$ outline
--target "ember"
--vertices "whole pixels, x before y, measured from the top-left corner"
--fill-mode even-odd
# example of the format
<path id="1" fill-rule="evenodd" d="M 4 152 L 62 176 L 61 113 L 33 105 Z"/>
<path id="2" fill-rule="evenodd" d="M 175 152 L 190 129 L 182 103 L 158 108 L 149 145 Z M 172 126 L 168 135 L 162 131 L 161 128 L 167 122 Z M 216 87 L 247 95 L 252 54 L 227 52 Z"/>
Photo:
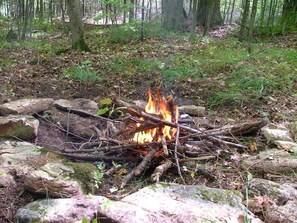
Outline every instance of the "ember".
<path id="1" fill-rule="evenodd" d="M 163 120 L 174 123 L 178 123 L 178 108 L 173 102 L 172 96 L 170 96 L 166 99 L 161 95 L 159 90 L 157 90 L 155 98 L 153 100 L 151 89 L 149 89 L 148 94 L 148 102 L 145 108 L 145 112 L 151 114 L 158 116 Z M 176 128 L 166 125 L 161 126 L 163 127 L 157 128 L 153 128 L 148 130 L 135 133 L 133 140 L 134 141 L 141 144 L 148 142 L 156 141 L 160 142 L 162 139 L 172 140 L 176 132 Z M 136 123 L 137 127 L 139 127 L 141 123 Z M 141 120 L 145 120 L 142 117 Z"/>

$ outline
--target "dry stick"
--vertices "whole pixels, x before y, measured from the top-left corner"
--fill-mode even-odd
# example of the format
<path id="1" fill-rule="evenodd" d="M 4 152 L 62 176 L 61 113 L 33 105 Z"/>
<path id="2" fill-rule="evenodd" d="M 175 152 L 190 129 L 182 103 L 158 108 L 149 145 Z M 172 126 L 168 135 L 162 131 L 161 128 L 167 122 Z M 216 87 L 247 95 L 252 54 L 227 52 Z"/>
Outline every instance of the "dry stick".
<path id="1" fill-rule="evenodd" d="M 86 148 L 87 149 L 71 150 L 65 150 L 62 152 L 67 153 L 90 153 L 98 151 L 107 152 L 113 152 L 122 150 L 127 149 L 139 148 L 140 146 L 136 144 L 132 144 L 130 145 L 124 145 L 110 146 L 98 147 L 94 149 L 90 149 Z M 100 146 L 100 143 L 102 142 L 92 142 L 94 143 L 88 143 L 93 145 L 90 147 Z"/>
<path id="2" fill-rule="evenodd" d="M 82 160 L 95 161 L 101 160 L 112 161 L 119 161 L 121 160 L 134 161 L 138 159 L 135 157 L 121 157 L 109 156 L 101 155 L 83 154 L 75 154 L 63 153 L 59 153 L 62 155 L 66 156 L 70 158 Z"/>
<path id="3" fill-rule="evenodd" d="M 78 109 L 69 108 L 61 106 L 57 104 L 54 105 L 54 106 L 62 110 L 72 113 L 79 115 L 83 117 L 91 117 L 102 120 L 112 122 L 121 122 L 117 120 L 114 120 L 102 117 L 103 116 L 96 115 L 86 111 Z"/>
<path id="4" fill-rule="evenodd" d="M 177 126 L 177 130 L 175 140 L 175 147 L 174 152 L 175 160 L 177 167 L 179 175 L 183 183 L 184 185 L 185 183 L 185 181 L 182 175 L 180 167 L 179 162 L 177 151 L 179 143 L 179 138 L 180 130 L 179 126 Z"/>
<path id="5" fill-rule="evenodd" d="M 169 160 L 167 160 L 163 163 L 160 165 L 156 167 L 152 175 L 151 174 L 151 179 L 155 182 L 159 182 L 160 178 L 173 164 L 173 162 L 172 161 L 168 159 Z"/>
<path id="6" fill-rule="evenodd" d="M 199 161 L 213 159 L 218 157 L 216 156 L 211 155 L 207 156 L 193 158 L 189 158 L 179 159 L 179 162 L 184 162 L 195 161 Z"/>
<path id="7" fill-rule="evenodd" d="M 141 114 L 143 117 L 149 119 L 153 121 L 160 122 L 164 124 L 175 128 L 179 127 L 179 128 L 187 131 L 193 133 L 203 134 L 204 135 L 199 135 L 196 137 L 203 137 L 207 138 L 212 141 L 220 144 L 224 144 L 230 146 L 232 146 L 243 149 L 248 149 L 248 147 L 246 146 L 230 142 L 225 141 L 215 137 L 204 134 L 205 133 L 201 131 L 190 127 L 181 125 L 167 121 L 163 120 L 160 118 L 154 116 L 142 111 Z"/>
<path id="8" fill-rule="evenodd" d="M 141 163 L 130 172 L 130 173 L 125 176 L 121 185 L 121 188 L 124 188 L 127 184 L 133 177 L 137 176 L 146 169 L 148 168 L 148 163 L 152 160 L 154 156 L 157 152 L 157 150 L 156 149 L 152 149 L 144 158 Z"/>

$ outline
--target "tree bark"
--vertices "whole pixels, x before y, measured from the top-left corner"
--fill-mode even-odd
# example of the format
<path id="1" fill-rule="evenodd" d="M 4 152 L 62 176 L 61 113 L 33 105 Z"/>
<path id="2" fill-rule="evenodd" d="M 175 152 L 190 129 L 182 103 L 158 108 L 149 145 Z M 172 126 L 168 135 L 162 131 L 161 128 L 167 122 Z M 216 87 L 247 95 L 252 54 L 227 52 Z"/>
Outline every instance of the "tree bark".
<path id="1" fill-rule="evenodd" d="M 198 0 L 193 0 L 192 15 L 193 15 L 192 19 L 191 30 L 190 35 L 190 39 L 193 39 L 194 38 L 197 24 L 197 6 Z"/>
<path id="2" fill-rule="evenodd" d="M 129 22 L 132 22 L 134 19 L 134 15 L 135 5 L 134 0 L 130 0 L 130 7 L 131 7 L 129 11 Z"/>
<path id="3" fill-rule="evenodd" d="M 246 28 L 248 19 L 249 12 L 250 6 L 250 0 L 246 0 L 245 2 L 244 9 L 242 17 L 240 31 L 239 36 L 239 40 L 242 41 L 245 37 Z"/>
<path id="4" fill-rule="evenodd" d="M 165 29 L 172 30 L 177 30 L 182 29 L 182 25 L 184 22 L 185 18 L 183 10 L 183 0 L 163 0 L 162 9 L 162 24 Z"/>
<path id="5" fill-rule="evenodd" d="M 215 26 L 223 25 L 224 24 L 223 19 L 221 15 L 220 8 L 220 0 L 199 0 L 198 3 L 197 23 L 197 24 L 203 26 L 207 25 L 207 22 L 206 24 L 209 15 L 207 15 L 207 13 L 208 9 L 212 8 L 211 6 L 213 5 L 213 12 L 212 10 L 211 16 L 209 20 L 209 28 L 211 28 Z"/>
<path id="6" fill-rule="evenodd" d="M 72 49 L 83 51 L 91 51 L 87 44 L 86 43 L 84 37 L 84 32 L 82 18 L 81 8 L 80 4 L 80 0 L 67 0 L 68 10 L 69 20 L 71 29 L 72 37 Z"/>

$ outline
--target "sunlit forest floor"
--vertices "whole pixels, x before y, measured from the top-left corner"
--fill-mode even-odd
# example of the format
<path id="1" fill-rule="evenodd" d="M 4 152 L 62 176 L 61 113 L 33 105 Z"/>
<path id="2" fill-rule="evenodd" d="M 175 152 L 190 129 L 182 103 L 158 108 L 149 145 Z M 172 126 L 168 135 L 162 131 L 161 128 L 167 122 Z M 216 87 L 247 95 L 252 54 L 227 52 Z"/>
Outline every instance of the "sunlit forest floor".
<path id="1" fill-rule="evenodd" d="M 71 41 L 66 37 L 59 34 L 45 34 L 24 42 L 1 42 L 0 67 L 1 71 L 0 82 L 0 103 L 20 98 L 37 97 L 70 98 L 77 98 L 81 97 L 93 99 L 97 101 L 106 97 L 116 97 L 128 99 L 141 99 L 146 100 L 147 88 L 161 85 L 165 95 L 173 94 L 178 104 L 194 104 L 207 107 L 210 112 L 220 111 L 227 114 L 233 113 L 232 118 L 241 118 L 246 115 L 253 117 L 257 116 L 279 120 L 292 120 L 296 117 L 297 69 L 297 42 L 296 34 L 263 39 L 254 37 L 251 54 L 247 49 L 248 45 L 244 42 L 239 42 L 231 33 L 220 38 L 214 37 L 198 37 L 189 43 L 187 35 L 169 34 L 162 36 L 148 38 L 142 42 L 138 40 L 138 35 L 133 32 L 134 38 L 128 35 L 120 29 L 114 30 L 92 27 L 87 30 L 87 41 L 92 49 L 92 53 L 82 53 L 68 50 Z"/>

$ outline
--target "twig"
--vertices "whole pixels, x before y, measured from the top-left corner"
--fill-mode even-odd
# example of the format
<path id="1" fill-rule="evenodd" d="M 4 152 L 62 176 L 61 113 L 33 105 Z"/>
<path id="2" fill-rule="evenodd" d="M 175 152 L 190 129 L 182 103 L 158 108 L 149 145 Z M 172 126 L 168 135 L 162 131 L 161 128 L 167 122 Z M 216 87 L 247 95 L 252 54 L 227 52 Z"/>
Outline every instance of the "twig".
<path id="1" fill-rule="evenodd" d="M 148 168 L 148 163 L 152 160 L 154 156 L 157 152 L 157 150 L 156 149 L 152 149 L 144 158 L 140 164 L 136 167 L 128 174 L 124 177 L 123 182 L 122 180 L 121 188 L 124 188 L 127 184 L 133 177 L 137 176 L 146 169 Z"/>
<path id="2" fill-rule="evenodd" d="M 182 175 L 179 163 L 178 154 L 177 156 L 177 151 L 179 143 L 179 137 L 180 131 L 179 126 L 177 126 L 177 130 L 175 139 L 175 143 L 174 154 L 175 160 L 177 167 L 179 175 L 183 183 L 184 185 L 185 183 L 185 181 Z"/>
<path id="3" fill-rule="evenodd" d="M 75 154 L 63 153 L 59 153 L 62 155 L 66 156 L 70 158 L 82 160 L 93 161 L 103 160 L 110 161 L 117 161 L 124 160 L 131 161 L 135 161 L 138 159 L 135 157 L 120 157 L 110 156 L 100 155 L 82 154 Z"/>
<path id="4" fill-rule="evenodd" d="M 179 162 L 183 162 L 198 161 L 207 160 L 216 158 L 217 156 L 210 155 L 208 156 L 199 157 L 193 158 L 189 158 L 179 159 Z"/>
<path id="5" fill-rule="evenodd" d="M 169 160 L 167 160 L 163 163 L 160 165 L 156 167 L 152 175 L 151 176 L 152 181 L 157 182 L 159 182 L 161 176 L 173 165 L 172 161 L 168 159 Z"/>
<path id="6" fill-rule="evenodd" d="M 163 120 L 162 119 L 149 114 L 145 112 L 141 112 L 141 115 L 145 118 L 149 119 L 153 121 L 160 122 L 164 124 L 175 128 L 179 127 L 179 128 L 187 131 L 191 133 L 195 133 L 202 134 L 204 135 L 195 135 L 198 137 L 204 137 L 216 143 L 228 145 L 226 146 L 232 146 L 238 148 L 244 149 L 245 150 L 249 148 L 246 146 L 230 142 L 225 141 L 220 139 L 213 136 L 209 136 L 202 131 L 186 126 L 181 125 L 167 121 Z"/>
<path id="7" fill-rule="evenodd" d="M 114 120 L 107 118 L 97 115 L 91 113 L 83 110 L 71 108 L 64 107 L 57 104 L 54 104 L 54 106 L 62 110 L 75 114 L 80 115 L 82 117 L 91 117 L 102 120 L 112 122 L 121 122 L 117 120 Z"/>

